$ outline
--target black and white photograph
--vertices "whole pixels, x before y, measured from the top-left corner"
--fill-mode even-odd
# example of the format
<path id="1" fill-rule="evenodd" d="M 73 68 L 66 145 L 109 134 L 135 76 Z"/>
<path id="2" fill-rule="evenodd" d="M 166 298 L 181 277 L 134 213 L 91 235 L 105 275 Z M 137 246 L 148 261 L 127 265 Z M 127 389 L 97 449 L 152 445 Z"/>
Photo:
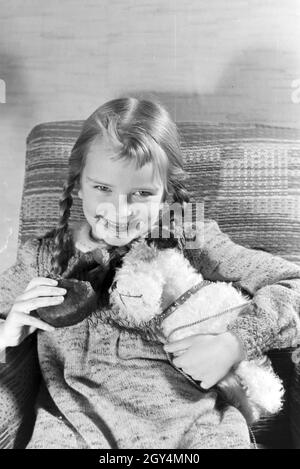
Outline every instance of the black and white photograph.
<path id="1" fill-rule="evenodd" d="M 201 464 L 201 449 L 275 450 L 300 448 L 300 0 L 10 0 L 0 0 L 0 352 L 0 449 L 91 450 L 95 463 L 131 467 L 140 463 Z"/>

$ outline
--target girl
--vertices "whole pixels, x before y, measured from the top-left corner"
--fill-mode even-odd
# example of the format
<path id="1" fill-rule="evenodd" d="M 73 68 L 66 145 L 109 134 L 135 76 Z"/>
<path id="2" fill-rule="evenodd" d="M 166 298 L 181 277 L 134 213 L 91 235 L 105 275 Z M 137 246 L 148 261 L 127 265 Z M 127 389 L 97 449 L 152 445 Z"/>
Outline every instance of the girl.
<path id="1" fill-rule="evenodd" d="M 86 121 L 70 155 L 68 176 L 60 202 L 60 217 L 56 228 L 41 239 L 31 239 L 24 244 L 20 252 L 19 263 L 0 277 L 6 299 L 1 300 L 8 317 L 1 326 L 0 341 L 2 349 L 19 344 L 28 335 L 38 328 L 38 351 L 43 381 L 37 401 L 37 417 L 29 448 L 249 448 L 250 444 L 247 426 L 241 414 L 233 406 L 221 410 L 216 407 L 216 394 L 211 388 L 241 359 L 258 357 L 271 348 L 282 348 L 295 345 L 299 336 L 300 269 L 297 265 L 267 253 L 248 249 L 233 243 L 228 236 L 222 233 L 214 220 L 204 220 L 204 231 L 198 233 L 198 248 L 185 249 L 185 235 L 177 239 L 173 222 L 168 239 L 151 239 L 152 228 L 160 223 L 160 206 L 169 199 L 183 205 L 190 200 L 183 182 L 183 163 L 176 126 L 165 109 L 157 103 L 133 98 L 124 98 L 107 102 L 96 110 Z M 133 241 L 139 237 L 168 246 L 178 244 L 195 267 L 209 280 L 233 281 L 254 298 L 253 309 L 233 322 L 226 333 L 215 335 L 195 335 L 187 339 L 166 345 L 165 349 L 174 355 L 174 363 L 194 378 L 201 381 L 205 393 L 198 390 L 169 364 L 163 345 L 118 322 L 118 318 L 110 319 L 107 294 L 116 270 Z M 36 308 L 63 302 L 65 291 L 57 287 L 56 278 L 99 279 L 100 307 L 91 317 L 71 327 L 55 329 L 30 314 Z M 72 227 L 68 226 L 73 190 L 77 190 L 82 202 L 85 221 Z M 15 297 L 16 272 L 20 295 Z"/>

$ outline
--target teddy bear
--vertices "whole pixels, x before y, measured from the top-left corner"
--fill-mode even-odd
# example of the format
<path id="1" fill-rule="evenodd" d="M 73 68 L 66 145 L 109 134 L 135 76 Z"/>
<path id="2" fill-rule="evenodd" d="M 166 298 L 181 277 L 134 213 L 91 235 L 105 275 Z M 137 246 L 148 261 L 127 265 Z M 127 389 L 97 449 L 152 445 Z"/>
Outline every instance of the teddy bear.
<path id="1" fill-rule="evenodd" d="M 226 331 L 228 324 L 252 304 L 252 300 L 229 282 L 213 282 L 205 280 L 178 248 L 159 249 L 154 243 L 148 244 L 144 238 L 132 243 L 131 250 L 124 256 L 122 266 L 116 270 L 114 281 L 110 288 L 110 308 L 123 322 L 134 328 L 150 331 L 153 337 L 162 343 L 172 340 L 179 340 L 194 334 L 218 334 Z M 250 426 L 263 417 L 280 412 L 282 407 L 284 391 L 281 380 L 274 372 L 268 357 L 258 360 L 243 360 L 236 366 L 216 385 L 216 389 L 223 399 L 240 410 Z M 173 365 L 176 368 L 201 389 L 201 384 Z M 172 365 L 172 357 L 166 352 L 167 357 Z"/>

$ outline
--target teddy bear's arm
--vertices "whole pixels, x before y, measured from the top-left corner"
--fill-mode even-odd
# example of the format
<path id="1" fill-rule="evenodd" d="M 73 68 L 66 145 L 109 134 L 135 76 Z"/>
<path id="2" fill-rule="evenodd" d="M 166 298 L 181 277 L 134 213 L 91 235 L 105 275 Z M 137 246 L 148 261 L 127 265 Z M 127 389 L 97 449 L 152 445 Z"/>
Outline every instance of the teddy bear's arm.
<path id="1" fill-rule="evenodd" d="M 247 358 L 254 358 L 271 349 L 288 347 L 297 345 L 300 335 L 300 323 L 299 319 L 300 305 L 300 267 L 280 257 L 261 251 L 247 248 L 234 243 L 229 236 L 221 231 L 216 221 L 206 219 L 199 235 L 199 249 L 192 249 L 184 253 L 196 269 L 208 280 L 233 282 L 235 286 L 242 289 L 253 297 L 253 304 L 251 309 L 247 308 L 246 314 L 237 318 L 227 328 L 239 338 L 244 348 Z"/>

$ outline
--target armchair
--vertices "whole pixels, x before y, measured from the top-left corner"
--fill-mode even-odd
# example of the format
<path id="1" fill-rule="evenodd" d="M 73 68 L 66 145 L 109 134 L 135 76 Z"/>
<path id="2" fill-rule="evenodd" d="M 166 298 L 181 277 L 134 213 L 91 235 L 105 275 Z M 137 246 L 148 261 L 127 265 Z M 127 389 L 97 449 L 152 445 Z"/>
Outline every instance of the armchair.
<path id="1" fill-rule="evenodd" d="M 193 201 L 203 203 L 205 217 L 216 219 L 222 230 L 236 242 L 247 247 L 265 250 L 300 265 L 300 130 L 259 125 L 219 124 L 207 124 L 183 122 L 178 124 L 188 178 L 186 182 Z M 80 131 L 83 121 L 64 121 L 39 124 L 31 131 L 27 139 L 25 177 L 19 223 L 18 248 L 29 237 L 41 236 L 54 226 L 58 217 L 58 200 L 65 178 L 70 151 Z M 40 380 L 35 338 L 33 334 L 19 346 L 8 350 L 6 364 L 0 364 L 0 448 L 23 448 L 30 437 L 34 420 L 34 403 Z M 300 367 L 291 360 L 292 350 L 271 352 L 274 365 L 283 378 L 287 388 L 286 406 L 279 416 L 261 424 L 254 429 L 258 442 L 268 447 L 291 447 L 289 414 L 288 410 L 290 381 L 294 382 L 293 399 L 298 401 L 298 424 L 300 429 Z M 75 195 L 70 223 L 83 219 L 80 199 Z"/>

